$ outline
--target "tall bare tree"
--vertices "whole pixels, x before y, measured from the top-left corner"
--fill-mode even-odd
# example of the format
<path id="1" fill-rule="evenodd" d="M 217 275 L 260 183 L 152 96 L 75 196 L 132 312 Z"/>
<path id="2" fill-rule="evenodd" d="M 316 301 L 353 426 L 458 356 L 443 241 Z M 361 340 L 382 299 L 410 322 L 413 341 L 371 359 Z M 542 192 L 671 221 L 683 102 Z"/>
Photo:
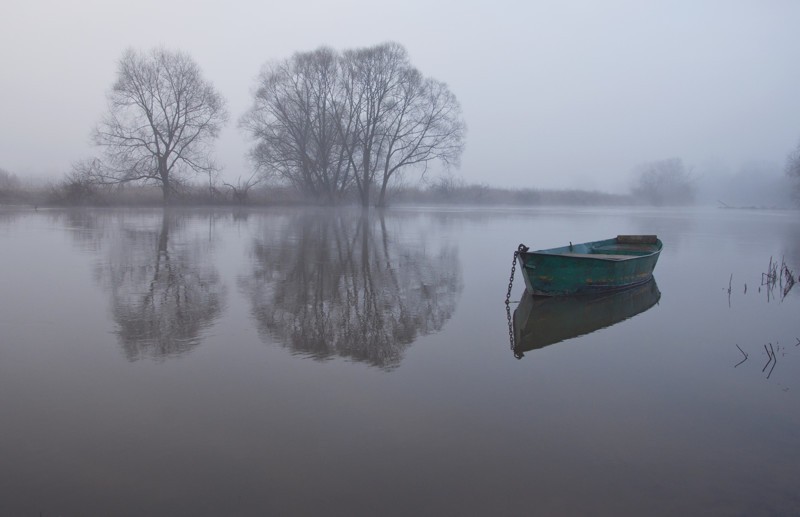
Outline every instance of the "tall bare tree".
<path id="1" fill-rule="evenodd" d="M 105 183 L 117 183 L 134 181 L 155 182 L 162 187 L 164 203 L 168 203 L 176 182 L 186 173 L 214 173 L 216 167 L 210 155 L 211 145 L 228 117 L 224 99 L 202 75 L 198 66 L 188 54 L 158 48 L 144 54 L 129 48 L 118 62 L 117 79 L 108 95 L 108 112 L 95 129 L 92 140 L 104 149 L 103 166 L 95 171 L 98 178 Z"/>
<path id="2" fill-rule="evenodd" d="M 241 119 L 240 124 L 256 141 L 250 153 L 254 166 L 266 176 L 283 180 L 294 186 L 299 191 L 312 197 L 330 202 L 336 201 L 349 186 L 351 181 L 350 166 L 341 143 L 341 117 L 346 117 L 337 106 L 341 85 L 337 56 L 331 49 L 321 48 L 313 52 L 297 53 L 288 60 L 265 66 L 260 75 L 253 105 Z"/>
<path id="3" fill-rule="evenodd" d="M 389 126 L 388 146 L 382 163 L 381 184 L 378 205 L 383 206 L 386 201 L 387 186 L 395 174 L 409 167 L 421 166 L 424 172 L 431 161 L 437 160 L 447 165 L 458 165 L 463 148 L 465 125 L 462 118 L 459 104 L 454 95 L 444 83 L 429 79 L 420 80 L 419 74 L 411 74 L 413 78 L 403 90 L 396 115 Z"/>
<path id="4" fill-rule="evenodd" d="M 406 50 L 399 44 L 390 42 L 377 46 L 345 52 L 343 57 L 346 80 L 347 104 L 355 119 L 354 138 L 347 141 L 362 205 L 369 206 L 371 192 L 380 185 L 378 205 L 384 205 L 387 185 L 393 176 L 408 167 L 419 165 L 426 166 L 430 161 L 439 160 L 447 164 L 457 164 L 463 149 L 465 126 L 458 101 L 444 83 L 425 78 L 410 63 Z"/>
<path id="5" fill-rule="evenodd" d="M 324 47 L 313 52 L 295 54 L 290 60 L 265 67 L 260 76 L 254 104 L 240 122 L 255 141 L 250 154 L 256 167 L 265 174 L 285 180 L 302 192 L 320 198 L 336 201 L 354 186 L 362 206 L 369 206 L 373 192 L 378 191 L 378 205 L 384 205 L 388 183 L 407 168 L 421 165 L 423 172 L 430 161 L 439 160 L 446 164 L 457 164 L 462 151 L 465 128 L 458 102 L 444 83 L 425 78 L 410 63 L 405 49 L 397 43 L 387 43 L 378 46 L 346 51 L 342 55 Z"/>

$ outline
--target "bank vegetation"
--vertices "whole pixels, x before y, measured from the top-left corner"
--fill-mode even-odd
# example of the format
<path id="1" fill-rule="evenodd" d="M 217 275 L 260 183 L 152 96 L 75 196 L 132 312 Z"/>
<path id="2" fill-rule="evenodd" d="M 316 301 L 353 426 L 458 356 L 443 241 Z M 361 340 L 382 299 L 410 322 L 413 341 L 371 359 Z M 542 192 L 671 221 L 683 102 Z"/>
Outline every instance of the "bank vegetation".
<path id="1" fill-rule="evenodd" d="M 462 205 L 489 206 L 579 206 L 628 206 L 649 204 L 646 200 L 631 194 L 614 194 L 597 191 L 570 189 L 565 190 L 529 188 L 517 189 L 495 187 L 484 184 L 467 184 L 464 180 L 448 177 L 416 183 L 396 185 L 386 190 L 385 205 L 451 206 Z M 59 181 L 23 183 L 13 175 L 0 171 L 0 205 L 16 205 L 42 207 L 90 206 L 101 207 L 126 206 L 163 206 L 163 191 L 159 185 L 120 184 L 106 185 L 89 182 L 79 175 L 69 174 Z M 241 180 L 233 183 L 217 182 L 212 184 L 182 183 L 173 186 L 172 205 L 186 206 L 267 207 L 330 204 L 314 196 L 306 196 L 291 186 Z M 337 204 L 359 206 L 362 201 L 357 191 Z M 2 181 L 5 173 L 12 181 Z"/>

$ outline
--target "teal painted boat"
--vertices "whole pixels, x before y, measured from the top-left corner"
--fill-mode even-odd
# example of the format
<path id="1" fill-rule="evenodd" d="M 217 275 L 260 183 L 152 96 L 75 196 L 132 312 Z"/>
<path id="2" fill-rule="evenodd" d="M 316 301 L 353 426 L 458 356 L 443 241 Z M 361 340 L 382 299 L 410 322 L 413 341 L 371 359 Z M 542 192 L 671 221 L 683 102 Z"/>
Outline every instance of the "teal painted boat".
<path id="1" fill-rule="evenodd" d="M 656 235 L 620 235 L 615 238 L 542 250 L 530 251 L 522 244 L 517 252 L 527 289 L 532 295 L 551 296 L 592 293 L 629 288 L 650 281 L 663 245 Z"/>

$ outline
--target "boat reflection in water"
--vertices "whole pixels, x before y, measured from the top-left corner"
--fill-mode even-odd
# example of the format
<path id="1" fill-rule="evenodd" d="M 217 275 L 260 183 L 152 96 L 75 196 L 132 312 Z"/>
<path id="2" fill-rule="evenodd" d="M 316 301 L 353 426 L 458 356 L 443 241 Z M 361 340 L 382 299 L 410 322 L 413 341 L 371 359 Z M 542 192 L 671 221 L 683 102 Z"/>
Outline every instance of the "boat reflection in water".
<path id="1" fill-rule="evenodd" d="M 512 347 L 517 358 L 522 358 L 526 352 L 590 333 L 613 325 L 648 310 L 659 301 L 661 294 L 654 279 L 636 287 L 611 293 L 586 296 L 552 297 L 542 297 L 532 296 L 526 292 L 513 314 L 513 340 Z"/>

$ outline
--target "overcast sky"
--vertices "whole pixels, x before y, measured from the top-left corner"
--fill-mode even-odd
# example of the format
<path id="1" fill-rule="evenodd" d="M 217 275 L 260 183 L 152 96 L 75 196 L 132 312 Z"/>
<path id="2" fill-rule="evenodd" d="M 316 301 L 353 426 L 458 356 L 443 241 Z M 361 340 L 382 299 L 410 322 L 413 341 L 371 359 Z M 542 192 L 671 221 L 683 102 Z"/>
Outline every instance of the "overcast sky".
<path id="1" fill-rule="evenodd" d="M 89 143 L 90 132 L 105 110 L 106 94 L 115 79 L 116 62 L 127 47 L 145 50 L 157 46 L 188 52 L 228 102 L 232 120 L 216 144 L 216 155 L 229 180 L 248 175 L 247 141 L 235 123 L 248 106 L 255 79 L 263 63 L 326 45 L 339 50 L 395 41 L 405 46 L 414 65 L 425 75 L 447 83 L 461 103 L 469 130 L 459 175 L 469 182 L 505 187 L 586 188 L 608 191 L 627 191 L 632 169 L 643 162 L 679 156 L 697 172 L 738 171 L 747 163 L 759 163 L 780 173 L 787 155 L 800 140 L 800 2 L 793 0 L 560 1 L 376 0 L 265 0 L 255 1 L 151 0 L 119 2 L 108 0 L 29 0 L 6 3 L 0 19 L 0 167 L 24 177 L 60 177 L 74 161 L 98 154 Z"/>

